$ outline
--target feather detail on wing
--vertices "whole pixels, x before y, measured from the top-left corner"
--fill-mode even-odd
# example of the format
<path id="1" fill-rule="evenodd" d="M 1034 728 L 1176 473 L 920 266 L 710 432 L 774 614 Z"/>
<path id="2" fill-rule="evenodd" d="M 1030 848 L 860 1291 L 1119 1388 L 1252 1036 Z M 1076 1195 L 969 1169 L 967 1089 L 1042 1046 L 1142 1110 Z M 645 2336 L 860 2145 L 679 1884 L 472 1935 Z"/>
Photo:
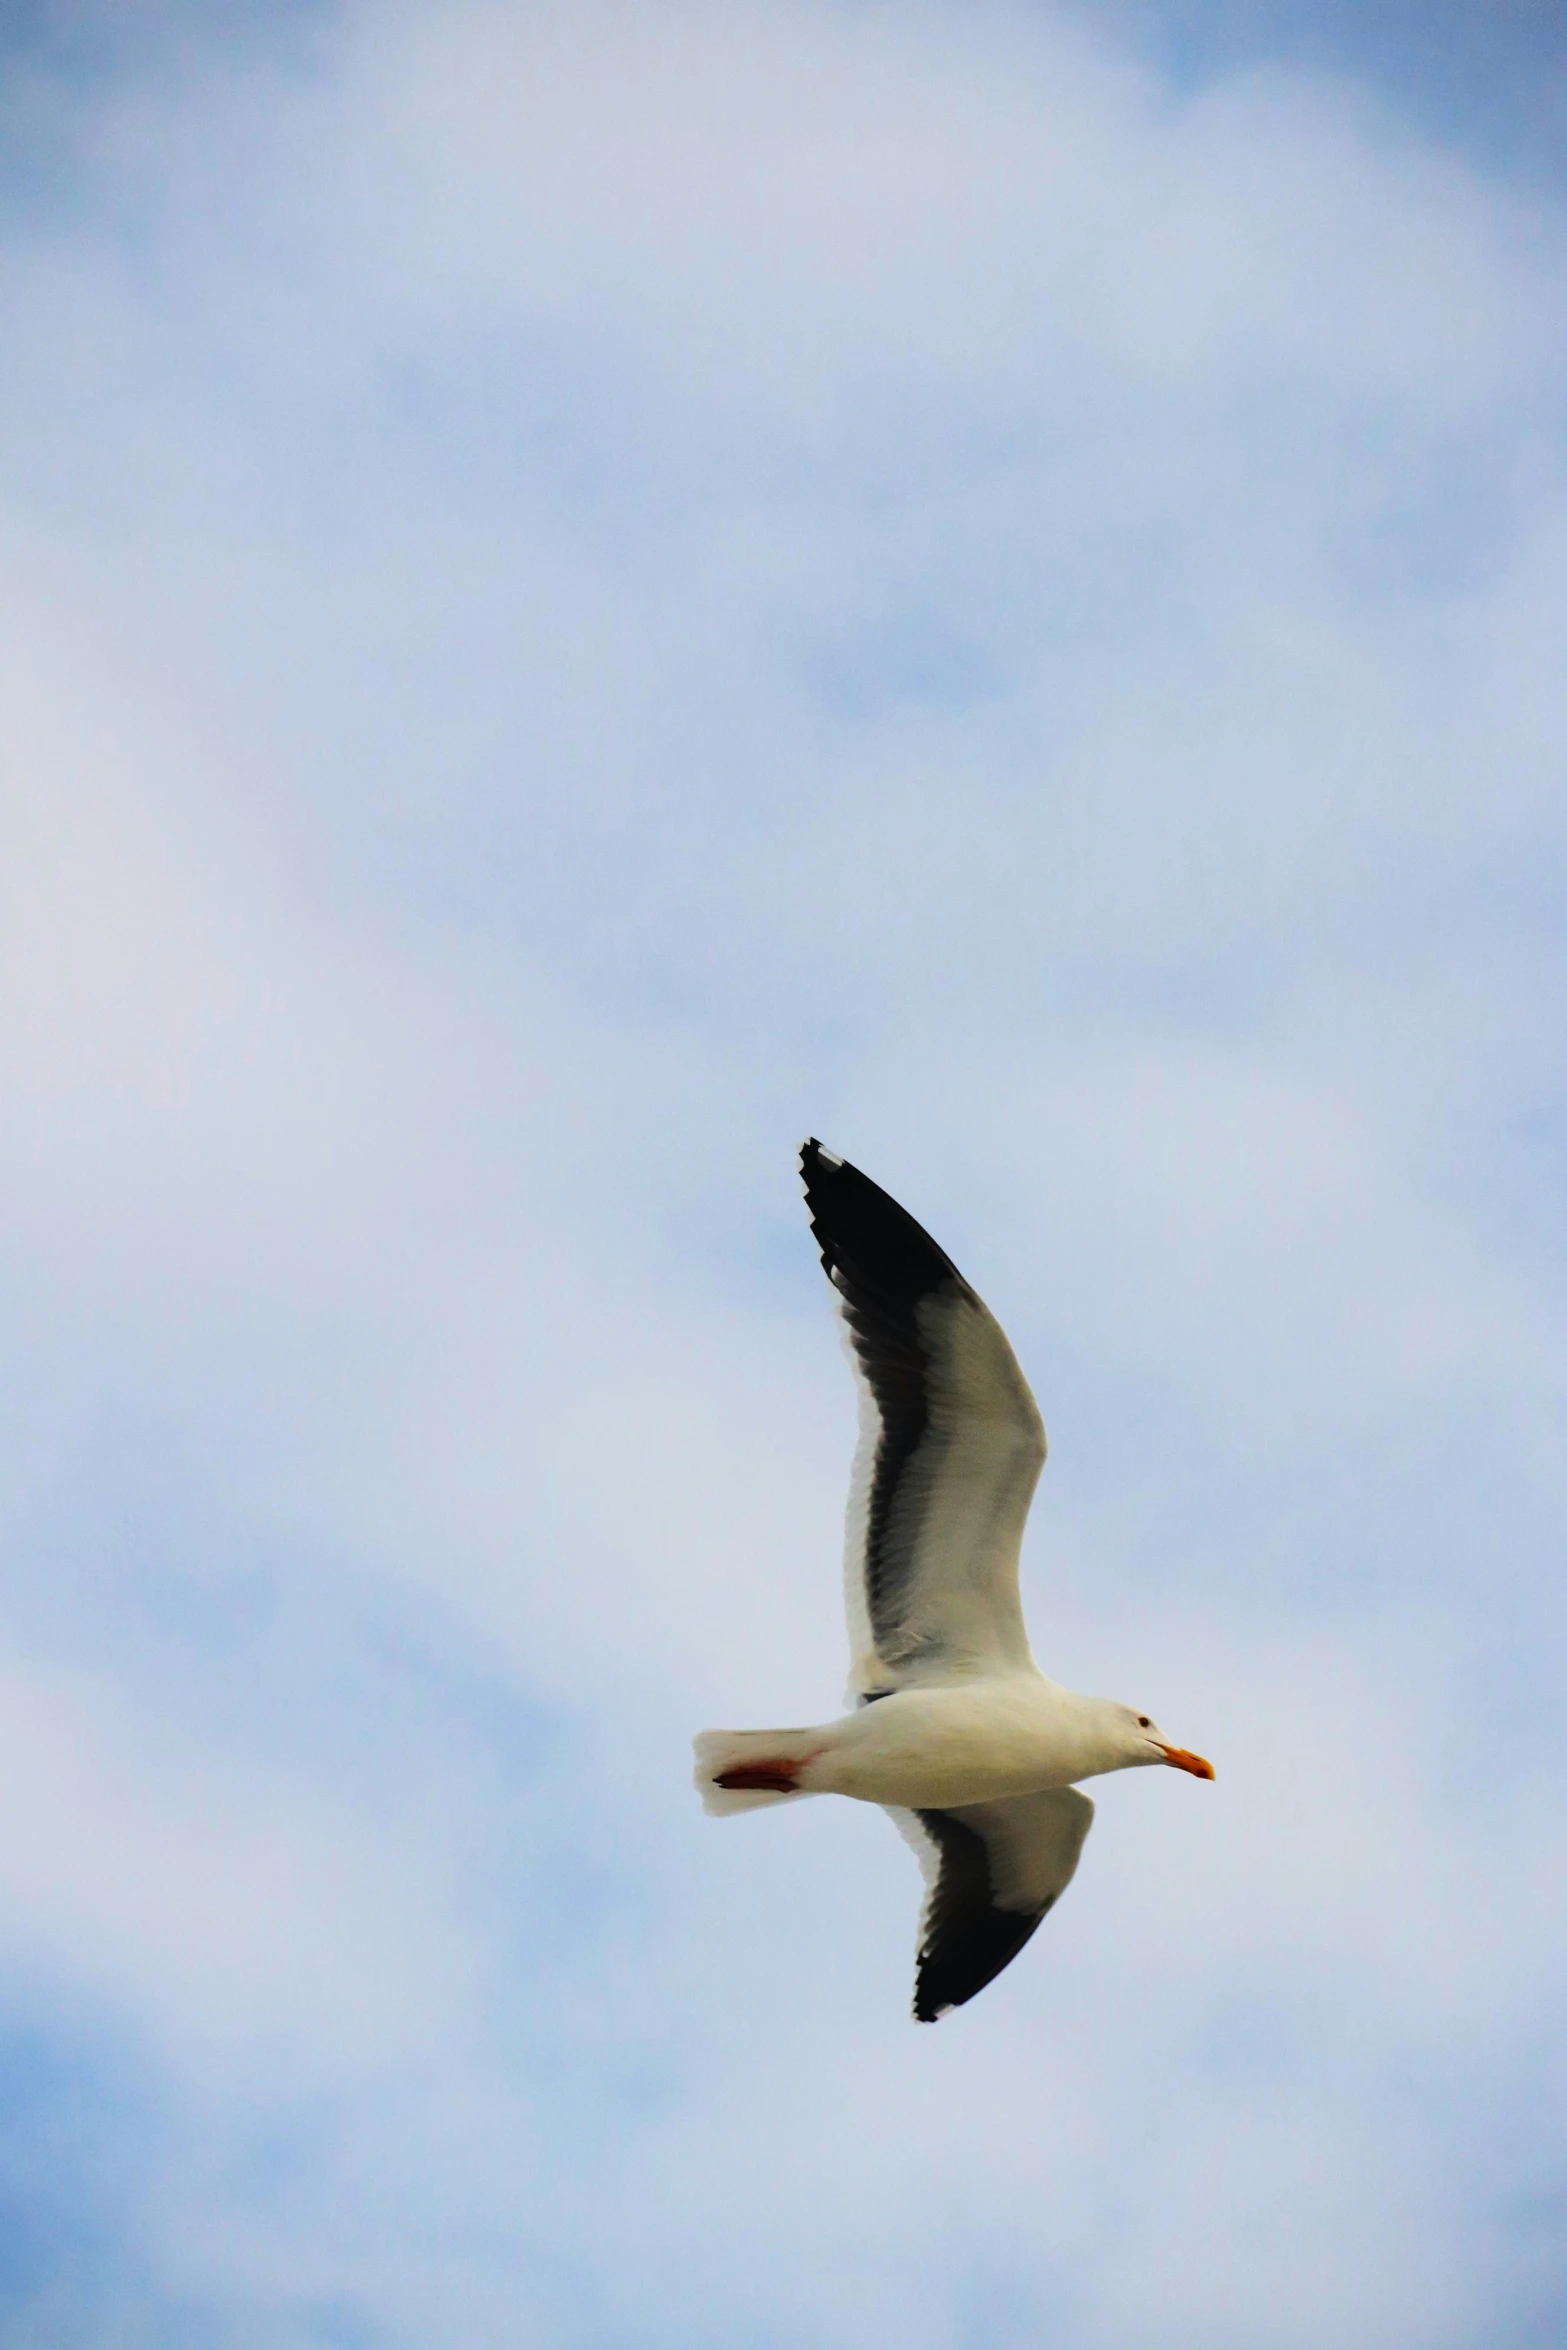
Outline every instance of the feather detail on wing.
<path id="1" fill-rule="evenodd" d="M 1037 1406 L 1002 1329 L 941 1248 L 886 1192 L 812 1139 L 800 1155 L 807 1201 L 825 1269 L 839 1297 L 861 1390 L 861 1439 L 852 1478 L 845 1572 L 852 1656 L 851 1687 L 863 1699 L 914 1681 L 1032 1664 L 1018 1591 L 1018 1559 L 1025 1520 L 1047 1447 Z"/>
<path id="2" fill-rule="evenodd" d="M 913 2014 L 918 2022 L 933 2022 L 986 1987 L 1016 1957 L 1072 1878 L 1094 1815 L 1094 1803 L 1073 1786 L 1010 1799 L 938 1811 L 885 1808 L 918 1857 L 928 1886 L 920 1924 Z"/>

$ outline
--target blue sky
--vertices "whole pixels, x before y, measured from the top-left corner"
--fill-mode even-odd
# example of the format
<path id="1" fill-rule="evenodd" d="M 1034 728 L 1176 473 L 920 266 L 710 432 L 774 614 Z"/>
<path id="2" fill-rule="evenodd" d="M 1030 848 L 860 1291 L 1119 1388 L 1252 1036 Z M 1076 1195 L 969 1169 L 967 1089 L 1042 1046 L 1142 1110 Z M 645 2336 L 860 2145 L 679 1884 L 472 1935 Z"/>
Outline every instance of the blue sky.
<path id="1" fill-rule="evenodd" d="M 0 2334 L 8 2345 L 387 2350 L 1058 2343 L 1065 2350 L 1535 2350 L 1563 2328 L 1563 1286 L 1564 222 L 1551 149 L 1564 46 L 1550 13 L 1408 10 L 406 3 L 353 9 L 13 10 L 4 88 L 0 1273 Z M 915 1872 L 883 1820 L 845 1804 L 709 1823 L 687 1784 L 695 1728 L 819 1718 L 843 1684 L 836 1564 L 853 1407 L 792 1171 L 807 1130 L 850 1153 L 930 1223 L 1012 1330 L 1053 1438 L 1024 1577 L 1045 1668 L 1146 1706 L 1219 1765 L 1217 1785 L 1110 1783 L 1078 1883 L 1019 1965 L 934 2033 L 908 2024 Z"/>

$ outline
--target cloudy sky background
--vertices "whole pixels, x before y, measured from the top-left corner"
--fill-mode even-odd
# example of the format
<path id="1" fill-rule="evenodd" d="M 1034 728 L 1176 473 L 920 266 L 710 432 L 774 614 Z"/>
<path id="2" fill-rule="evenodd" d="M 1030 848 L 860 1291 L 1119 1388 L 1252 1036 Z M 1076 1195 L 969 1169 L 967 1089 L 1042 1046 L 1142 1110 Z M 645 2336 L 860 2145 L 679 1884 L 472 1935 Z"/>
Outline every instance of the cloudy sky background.
<path id="1" fill-rule="evenodd" d="M 1567 47 L 1555 8 L 1004 6 L 1001 0 L 449 0 L 179 7 L 10 7 L 0 97 L 0 695 L 4 788 L 0 1005 L 0 2335 L 9 2350 L 780 2350 L 894 2340 L 915 2350 L 1545 2350 L 1567 2327 L 1563 1524 L 1567 207 L 1557 167 Z M 1006 1978 L 934 2032 L 907 2021 L 917 1878 L 878 1814 L 828 1803 L 712 1824 L 686 1783 L 693 1729 L 821 1717 L 842 1688 L 836 1557 L 854 1411 L 792 1171 L 806 1130 L 855 1157 L 928 1221 L 1009 1324 L 1053 1436 L 1024 1578 L 1046 1669 L 1148 1706 L 1220 1771 L 1111 1781 L 1073 1894 Z"/>

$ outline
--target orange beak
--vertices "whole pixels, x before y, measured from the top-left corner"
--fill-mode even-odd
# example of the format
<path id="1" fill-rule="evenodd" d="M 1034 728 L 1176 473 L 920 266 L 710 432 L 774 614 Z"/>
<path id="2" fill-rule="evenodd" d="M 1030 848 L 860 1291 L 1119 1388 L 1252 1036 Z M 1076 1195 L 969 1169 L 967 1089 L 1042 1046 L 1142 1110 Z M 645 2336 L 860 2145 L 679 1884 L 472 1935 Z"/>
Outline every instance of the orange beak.
<path id="1" fill-rule="evenodd" d="M 1213 1781 L 1216 1775 L 1213 1766 L 1204 1758 L 1189 1751 L 1162 1745 L 1161 1751 L 1167 1763 L 1202 1779 Z"/>

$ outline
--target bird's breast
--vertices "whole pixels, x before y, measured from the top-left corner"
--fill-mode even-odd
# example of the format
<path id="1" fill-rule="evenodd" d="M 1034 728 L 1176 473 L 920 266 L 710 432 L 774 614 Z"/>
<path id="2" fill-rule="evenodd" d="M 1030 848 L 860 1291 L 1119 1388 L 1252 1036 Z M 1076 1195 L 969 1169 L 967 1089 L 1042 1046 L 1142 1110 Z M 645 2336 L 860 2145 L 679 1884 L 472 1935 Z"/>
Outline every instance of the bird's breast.
<path id="1" fill-rule="evenodd" d="M 1070 1783 L 1087 1768 L 1069 1711 L 1052 1702 L 1052 1687 L 1033 1674 L 903 1690 L 844 1718 L 801 1783 L 865 1800 L 921 1808 L 940 1808 L 1019 1795 Z"/>

